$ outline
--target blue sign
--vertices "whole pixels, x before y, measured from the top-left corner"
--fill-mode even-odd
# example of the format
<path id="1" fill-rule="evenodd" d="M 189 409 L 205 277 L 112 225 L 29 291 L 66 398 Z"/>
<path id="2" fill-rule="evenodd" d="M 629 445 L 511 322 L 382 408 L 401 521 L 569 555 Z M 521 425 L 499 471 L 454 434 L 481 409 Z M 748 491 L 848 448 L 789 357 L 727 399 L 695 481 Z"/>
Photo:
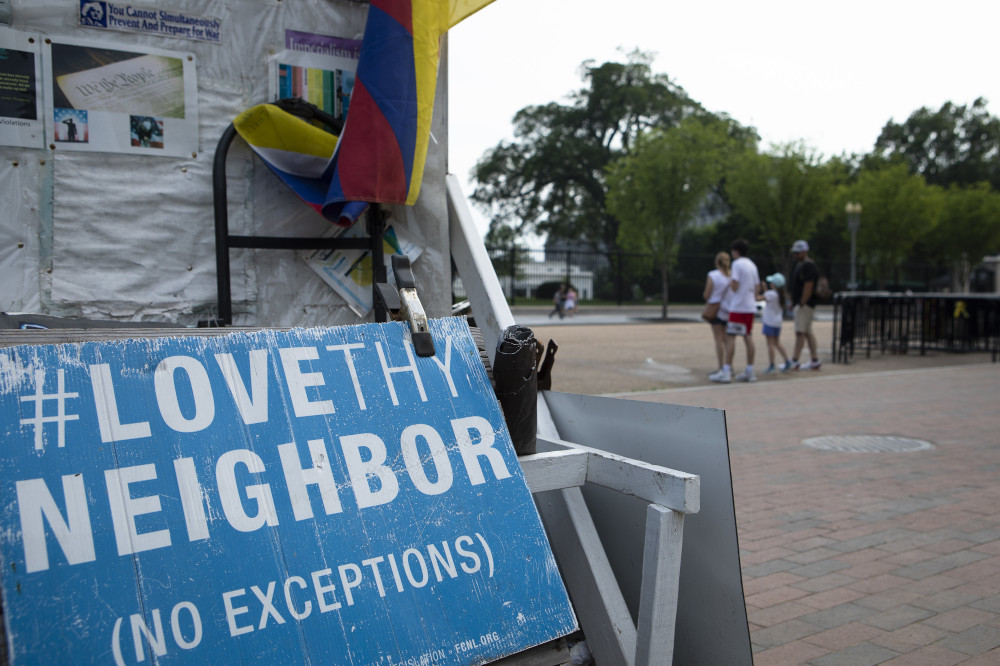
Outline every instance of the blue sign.
<path id="1" fill-rule="evenodd" d="M 416 357 L 406 323 L 189 337 L 16 347 L 0 351 L 0 554 L 8 654 L 12 663 L 289 663 L 379 665 L 482 664 L 572 632 L 577 624 L 473 339 L 463 318 L 431 321 L 436 356 Z"/>

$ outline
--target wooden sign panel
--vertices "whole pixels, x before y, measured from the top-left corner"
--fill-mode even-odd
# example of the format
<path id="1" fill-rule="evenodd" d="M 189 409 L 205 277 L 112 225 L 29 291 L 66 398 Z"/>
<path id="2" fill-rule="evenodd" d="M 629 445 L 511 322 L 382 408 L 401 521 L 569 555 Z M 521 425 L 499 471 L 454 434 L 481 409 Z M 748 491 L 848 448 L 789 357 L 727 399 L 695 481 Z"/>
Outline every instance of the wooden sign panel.
<path id="1" fill-rule="evenodd" d="M 405 323 L 373 324 L 349 327 L 21 347 L 0 350 L 0 551 L 8 653 L 13 663 L 288 663 L 382 665 L 488 662 L 571 632 L 577 624 L 480 358 L 464 319 L 432 321 L 435 357 L 415 357 Z"/>

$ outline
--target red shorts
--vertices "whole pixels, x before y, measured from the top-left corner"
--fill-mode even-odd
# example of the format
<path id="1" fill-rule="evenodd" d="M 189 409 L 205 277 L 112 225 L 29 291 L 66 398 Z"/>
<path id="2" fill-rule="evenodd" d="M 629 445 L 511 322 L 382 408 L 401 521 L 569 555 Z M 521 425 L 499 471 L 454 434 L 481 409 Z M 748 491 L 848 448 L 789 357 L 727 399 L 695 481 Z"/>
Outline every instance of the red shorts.
<path id="1" fill-rule="evenodd" d="M 754 319 L 754 313 L 744 313 L 730 312 L 727 327 L 727 334 L 732 335 L 744 336 L 750 334 L 752 330 Z"/>

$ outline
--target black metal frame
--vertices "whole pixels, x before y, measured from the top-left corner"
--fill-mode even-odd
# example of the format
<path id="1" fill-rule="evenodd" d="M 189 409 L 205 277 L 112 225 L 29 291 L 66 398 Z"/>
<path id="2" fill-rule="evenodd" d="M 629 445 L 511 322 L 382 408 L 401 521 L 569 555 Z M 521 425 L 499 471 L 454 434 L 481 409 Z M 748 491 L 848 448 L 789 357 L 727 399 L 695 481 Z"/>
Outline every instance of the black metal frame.
<path id="1" fill-rule="evenodd" d="M 1000 360 L 1000 296 L 988 294 L 852 292 L 841 292 L 834 295 L 833 362 L 848 363 L 857 349 L 863 349 L 869 358 L 873 350 L 905 353 L 913 349 L 922 355 L 929 350 L 960 352 L 987 351 L 994 363 Z"/>
<path id="2" fill-rule="evenodd" d="M 213 326 L 232 325 L 232 307 L 230 253 L 232 248 L 264 249 L 361 249 L 371 252 L 373 271 L 373 304 L 375 321 L 383 322 L 388 320 L 387 311 L 375 285 L 388 281 L 383 246 L 383 237 L 388 213 L 377 204 L 371 204 L 366 212 L 366 224 L 368 236 L 351 238 L 260 236 L 233 235 L 229 233 L 226 161 L 229 149 L 237 133 L 231 122 L 217 144 L 213 165 L 213 195 L 216 247 L 218 310 L 217 319 L 205 324 Z M 284 110 L 304 118 L 319 120 L 336 132 L 340 132 L 342 125 L 340 121 L 312 105 L 299 99 L 279 100 L 275 104 Z"/>

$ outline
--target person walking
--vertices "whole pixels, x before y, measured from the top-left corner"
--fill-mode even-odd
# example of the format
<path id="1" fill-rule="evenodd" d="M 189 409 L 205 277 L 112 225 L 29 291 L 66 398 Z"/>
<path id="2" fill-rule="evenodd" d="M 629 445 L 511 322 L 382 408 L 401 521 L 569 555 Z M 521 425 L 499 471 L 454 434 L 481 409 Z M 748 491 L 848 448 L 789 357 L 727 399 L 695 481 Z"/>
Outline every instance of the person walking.
<path id="1" fill-rule="evenodd" d="M 716 254 L 714 262 L 715 268 L 708 272 L 703 297 L 706 302 L 706 306 L 702 316 L 711 326 L 718 364 L 717 371 L 721 370 L 725 364 L 727 344 L 726 328 L 728 321 L 728 298 L 730 282 L 730 270 L 731 258 L 727 252 L 722 251 Z"/>
<path id="2" fill-rule="evenodd" d="M 569 286 L 566 292 L 564 306 L 564 310 L 567 316 L 573 316 L 577 308 L 578 295 L 575 289 L 571 286 Z"/>
<path id="3" fill-rule="evenodd" d="M 786 284 L 785 277 L 780 273 L 775 273 L 765 278 L 766 289 L 763 294 L 764 306 L 762 317 L 762 329 L 768 346 L 769 367 L 762 373 L 766 375 L 774 374 L 779 370 L 785 372 L 792 368 L 792 364 L 780 340 L 780 333 L 785 305 L 783 290 Z M 779 352 L 784 363 L 779 367 L 775 366 L 775 351 Z"/>
<path id="4" fill-rule="evenodd" d="M 790 293 L 794 314 L 795 341 L 792 359 L 793 369 L 806 369 L 819 370 L 822 364 L 818 357 L 816 340 L 812 327 L 817 301 L 815 289 L 818 281 L 818 270 L 815 264 L 809 257 L 809 246 L 806 240 L 796 240 L 791 249 L 796 262 L 792 272 L 790 284 Z M 809 347 L 811 361 L 800 364 L 799 359 L 804 345 Z"/>
<path id="5" fill-rule="evenodd" d="M 566 284 L 561 284 L 555 293 L 553 299 L 554 309 L 548 314 L 548 318 L 550 318 L 557 313 L 560 319 L 564 318 L 565 310 L 564 312 L 567 290 Z"/>
<path id="6" fill-rule="evenodd" d="M 726 361 L 723 368 L 709 377 L 712 382 L 727 383 L 732 381 L 732 365 L 735 355 L 736 337 L 743 337 L 747 357 L 746 371 L 736 377 L 737 381 L 756 382 L 753 365 L 755 351 L 753 339 L 751 335 L 756 308 L 756 303 L 760 290 L 760 279 L 757 265 L 748 257 L 749 243 L 741 238 L 734 241 L 731 246 L 731 254 L 733 258 L 730 277 L 729 312 L 727 328 L 727 350 Z"/>

